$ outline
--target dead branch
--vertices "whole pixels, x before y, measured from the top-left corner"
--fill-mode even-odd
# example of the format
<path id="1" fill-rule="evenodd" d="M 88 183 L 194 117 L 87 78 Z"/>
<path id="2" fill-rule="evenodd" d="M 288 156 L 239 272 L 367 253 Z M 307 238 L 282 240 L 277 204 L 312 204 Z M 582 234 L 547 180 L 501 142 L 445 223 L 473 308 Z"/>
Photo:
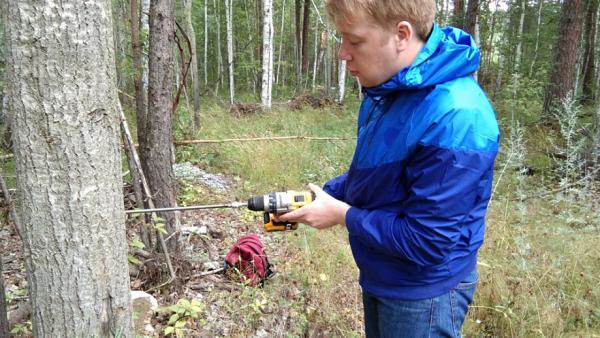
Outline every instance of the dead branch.
<path id="1" fill-rule="evenodd" d="M 191 278 L 203 277 L 205 276 L 219 273 L 225 270 L 225 268 L 219 268 L 217 269 L 200 273 L 192 275 Z"/>
<path id="2" fill-rule="evenodd" d="M 121 123 L 121 127 L 125 135 L 125 146 L 130 148 L 135 165 L 135 169 L 138 173 L 141 180 L 143 190 L 148 202 L 149 208 L 153 209 L 155 208 L 147 181 L 143 172 L 137 151 L 135 149 L 134 145 L 123 110 L 119 101 L 119 108 Z M 162 285 L 170 284 L 176 277 L 175 271 L 173 268 L 168 250 L 163 236 L 161 232 L 157 231 L 161 247 L 164 253 L 166 262 L 170 273 L 170 279 Z M 153 224 L 156 215 L 154 212 L 152 218 Z"/>
<path id="3" fill-rule="evenodd" d="M 267 141 L 290 140 L 353 140 L 357 137 L 321 137 L 299 136 L 274 136 L 272 137 L 244 138 L 237 138 L 214 140 L 207 140 L 209 139 L 201 140 L 189 140 L 175 141 L 174 144 L 175 146 L 185 145 L 211 143 L 239 142 L 256 141 Z"/>
<path id="4" fill-rule="evenodd" d="M 177 34 L 175 34 L 175 38 L 182 62 L 182 68 L 181 72 L 182 78 L 181 84 L 177 90 L 176 95 L 173 101 L 172 107 L 171 114 L 174 114 L 179 102 L 180 97 L 182 90 L 186 85 L 186 80 L 188 71 L 193 57 L 192 52 L 191 43 L 188 37 L 183 30 L 179 24 L 175 22 L 178 29 L 181 35 L 185 38 L 187 45 L 189 53 L 189 59 L 184 63 L 184 52 L 179 41 Z"/>

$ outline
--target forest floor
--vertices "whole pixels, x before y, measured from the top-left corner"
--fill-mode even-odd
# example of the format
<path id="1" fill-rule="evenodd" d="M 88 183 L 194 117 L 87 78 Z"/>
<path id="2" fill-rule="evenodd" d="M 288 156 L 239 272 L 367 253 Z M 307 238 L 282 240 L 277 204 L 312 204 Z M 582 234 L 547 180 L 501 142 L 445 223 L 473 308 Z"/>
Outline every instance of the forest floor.
<path id="1" fill-rule="evenodd" d="M 302 230 L 274 234 L 264 232 L 261 213 L 250 211 L 242 208 L 188 211 L 181 214 L 180 254 L 170 254 L 178 278 L 170 284 L 160 286 L 170 278 L 163 254 L 158 253 L 145 257 L 137 256 L 136 264 L 130 263 L 131 289 L 145 291 L 153 295 L 158 301 L 160 310 L 152 320 L 154 331 L 153 337 L 163 337 L 172 313 L 165 309 L 181 300 L 197 300 L 203 309 L 198 318 L 186 317 L 179 337 L 332 337 L 331 328 L 318 326 L 319 320 L 310 320 L 322 300 L 307 291 L 328 279 L 323 272 L 314 278 L 298 275 L 296 263 L 307 264 L 301 245 L 293 244 L 306 242 L 306 231 Z M 257 234 L 264 246 L 274 274 L 260 287 L 252 287 L 240 282 L 239 276 L 223 269 L 226 255 L 238 238 L 251 233 Z M 236 199 L 232 193 L 239 180 L 218 175 L 205 174 L 197 175 L 197 169 L 187 164 L 176 169 L 180 188 L 180 205 L 229 202 Z M 28 300 L 27 285 L 21 241 L 12 224 L 0 230 L 0 249 L 9 311 L 15 311 Z M 355 280 L 348 280 L 347 285 L 338 285 L 340 291 L 338 300 L 354 309 L 360 308 L 357 286 Z M 130 254 L 134 253 L 131 243 L 137 236 L 141 222 L 139 217 L 128 217 L 127 226 Z M 18 337 L 31 337 L 31 321 L 25 316 L 18 328 Z M 130 208 L 130 202 L 125 198 L 125 207 Z M 356 317 L 357 313 L 351 312 L 345 316 Z M 357 321 L 357 331 L 362 325 Z M 130 189 L 125 189 L 126 196 Z"/>

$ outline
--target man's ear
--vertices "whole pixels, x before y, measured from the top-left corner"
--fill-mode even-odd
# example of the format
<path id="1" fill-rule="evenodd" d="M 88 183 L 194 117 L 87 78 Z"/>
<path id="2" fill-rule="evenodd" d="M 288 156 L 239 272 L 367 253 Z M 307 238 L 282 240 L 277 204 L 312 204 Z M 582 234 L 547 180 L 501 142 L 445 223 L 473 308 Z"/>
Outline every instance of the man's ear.
<path id="1" fill-rule="evenodd" d="M 414 29 L 410 23 L 406 21 L 402 21 L 397 23 L 395 29 L 397 44 L 398 51 L 402 51 L 406 49 L 409 45 L 409 43 L 415 33 Z"/>

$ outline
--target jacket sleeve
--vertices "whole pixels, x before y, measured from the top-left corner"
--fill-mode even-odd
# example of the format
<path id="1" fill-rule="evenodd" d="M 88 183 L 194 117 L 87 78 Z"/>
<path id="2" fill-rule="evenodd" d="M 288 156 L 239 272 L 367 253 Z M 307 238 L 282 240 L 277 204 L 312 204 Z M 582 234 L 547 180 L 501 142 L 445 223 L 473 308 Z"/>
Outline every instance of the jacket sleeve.
<path id="1" fill-rule="evenodd" d="M 323 189 L 326 193 L 339 200 L 344 200 L 344 194 L 346 182 L 347 172 L 339 176 L 335 177 L 324 184 Z"/>
<path id="2" fill-rule="evenodd" d="M 483 215 L 490 197 L 493 163 L 497 151 L 469 151 L 446 149 L 435 146 L 419 145 L 407 163 L 405 177 L 408 189 L 401 214 L 380 209 L 370 210 L 351 207 L 346 214 L 346 223 L 350 236 L 355 236 L 367 246 L 390 255 L 411 261 L 420 266 L 440 265 L 446 261 L 461 236 L 461 228 L 466 223 L 473 224 L 472 217 L 478 213 L 481 221 L 479 226 L 483 227 Z"/>

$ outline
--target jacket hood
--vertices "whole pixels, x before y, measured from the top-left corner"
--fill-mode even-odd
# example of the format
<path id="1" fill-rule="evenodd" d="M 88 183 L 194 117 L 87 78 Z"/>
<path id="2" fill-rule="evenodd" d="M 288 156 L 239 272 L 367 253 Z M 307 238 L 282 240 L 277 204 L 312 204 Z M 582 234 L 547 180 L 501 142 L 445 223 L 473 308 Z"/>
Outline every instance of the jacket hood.
<path id="1" fill-rule="evenodd" d="M 480 60 L 480 52 L 471 36 L 462 30 L 452 27 L 441 28 L 435 23 L 429 38 L 411 65 L 402 69 L 392 78 L 380 85 L 364 89 L 369 96 L 380 96 L 392 92 L 404 90 L 417 90 L 472 74 L 477 70 Z"/>

